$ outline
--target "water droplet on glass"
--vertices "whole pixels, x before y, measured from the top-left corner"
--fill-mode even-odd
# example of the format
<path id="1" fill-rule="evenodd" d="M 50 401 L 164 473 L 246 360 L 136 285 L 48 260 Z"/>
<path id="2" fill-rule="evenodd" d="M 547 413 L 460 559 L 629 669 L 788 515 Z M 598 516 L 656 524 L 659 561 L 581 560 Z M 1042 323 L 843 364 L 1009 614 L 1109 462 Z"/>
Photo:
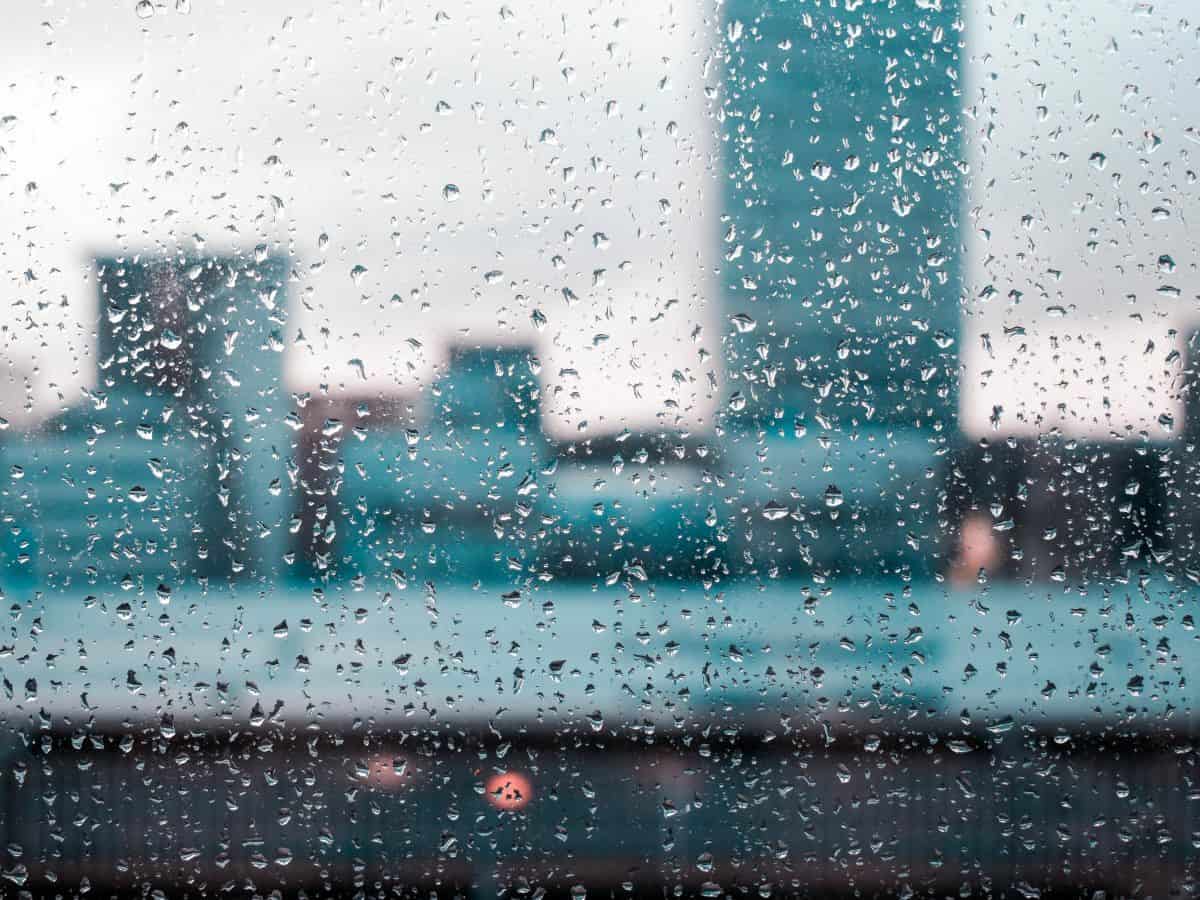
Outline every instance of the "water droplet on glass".
<path id="1" fill-rule="evenodd" d="M 733 324 L 736 331 L 743 334 L 753 332 L 757 325 L 756 320 L 747 314 L 743 313 L 736 313 L 729 318 Z"/>
<path id="2" fill-rule="evenodd" d="M 779 520 L 785 518 L 789 515 L 789 508 L 775 501 L 771 501 L 767 503 L 762 512 L 764 518 L 771 521 Z"/>

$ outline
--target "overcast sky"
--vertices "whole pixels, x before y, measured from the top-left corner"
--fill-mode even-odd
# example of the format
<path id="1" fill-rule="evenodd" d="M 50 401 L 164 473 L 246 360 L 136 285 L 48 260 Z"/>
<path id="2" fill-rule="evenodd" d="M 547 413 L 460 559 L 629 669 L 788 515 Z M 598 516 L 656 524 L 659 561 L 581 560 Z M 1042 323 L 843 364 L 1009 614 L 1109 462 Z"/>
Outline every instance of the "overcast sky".
<path id="1" fill-rule="evenodd" d="M 547 2 L 237 2 L 160 0 L 144 19 L 135 0 L 9 4 L 0 40 L 6 75 L 0 90 L 0 274 L 9 311 L 0 334 L 0 359 L 10 366 L 0 399 L 4 416 L 22 422 L 25 378 L 33 383 L 35 418 L 74 402 L 94 377 L 92 321 L 97 301 L 88 263 L 96 254 L 245 249 L 260 244 L 291 254 L 297 271 L 287 372 L 292 388 L 387 394 L 414 390 L 455 342 L 533 341 L 543 361 L 552 426 L 561 433 L 648 425 L 703 427 L 725 391 L 709 387 L 721 353 L 714 252 L 720 234 L 718 141 L 708 90 L 719 90 L 722 70 L 710 58 L 721 33 L 711 4 L 640 0 L 577 5 Z M 1190 0 L 1090 3 L 993 1 L 969 4 L 964 101 L 972 175 L 963 239 L 968 256 L 963 418 L 975 431 L 1064 429 L 1088 435 L 1156 428 L 1161 414 L 1176 416 L 1170 351 L 1196 310 L 1194 206 L 1200 16 L 1188 23 Z"/>
<path id="2" fill-rule="evenodd" d="M 971 430 L 988 434 L 996 406 L 1001 432 L 1040 433 L 1056 427 L 1067 433 L 1100 436 L 1145 432 L 1162 439 L 1161 415 L 1180 421 L 1177 390 L 1182 361 L 1169 358 L 1197 319 L 1197 226 L 1200 222 L 1196 173 L 1200 168 L 1200 11 L 1193 0 L 1070 2 L 991 1 L 969 5 L 967 82 L 968 142 L 973 171 L 966 223 L 968 321 L 964 342 L 963 415 Z"/>
<path id="3" fill-rule="evenodd" d="M 78 399 L 79 385 L 94 378 L 91 326 L 97 303 L 87 264 L 95 254 L 203 247 L 208 253 L 265 244 L 292 254 L 302 282 L 293 286 L 293 342 L 288 351 L 288 377 L 294 387 L 386 393 L 414 389 L 453 342 L 536 342 L 557 430 L 615 431 L 624 423 L 703 424 L 715 400 L 707 375 L 719 363 L 719 333 L 708 324 L 717 168 L 705 86 L 718 86 L 720 68 L 707 66 L 712 32 L 699 5 L 637 0 L 579 7 L 546 2 L 396 3 L 192 2 L 186 14 L 171 0 L 143 19 L 132 2 L 74 1 L 10 9 L 0 46 L 9 78 L 0 95 L 0 116 L 12 116 L 0 137 L 0 223 L 4 236 L 0 267 L 11 312 L 1 348 L 20 379 L 33 373 L 39 413 Z M 5 415 L 20 417 L 20 388 L 8 392 Z"/>

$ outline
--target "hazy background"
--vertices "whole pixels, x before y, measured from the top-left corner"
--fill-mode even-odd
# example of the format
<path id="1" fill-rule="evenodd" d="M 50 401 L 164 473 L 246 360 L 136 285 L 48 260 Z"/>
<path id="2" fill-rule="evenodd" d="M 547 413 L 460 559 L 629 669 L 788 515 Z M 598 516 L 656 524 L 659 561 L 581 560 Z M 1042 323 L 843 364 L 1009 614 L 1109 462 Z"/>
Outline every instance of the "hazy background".
<path id="1" fill-rule="evenodd" d="M 8 368 L 0 412 L 18 425 L 74 402 L 94 376 L 92 324 L 97 298 L 88 263 L 96 254 L 267 248 L 290 252 L 296 266 L 288 373 L 293 389 L 372 394 L 414 390 L 456 341 L 535 341 L 542 360 L 551 429 L 561 434 L 645 426 L 702 427 L 719 401 L 720 316 L 715 247 L 720 235 L 719 125 L 712 116 L 724 73 L 712 50 L 722 38 L 715 4 L 642 0 L 577 7 L 546 2 L 348 3 L 120 2 L 13 4 L 0 39 L 6 74 L 0 93 L 0 270 L 8 312 L 0 332 L 0 358 Z M 1195 316 L 1194 164 L 1200 31 L 1189 1 L 1089 3 L 998 1 L 968 5 L 964 100 L 972 174 L 961 236 L 967 258 L 964 421 L 974 432 L 1062 430 L 1099 436 L 1142 429 L 1162 435 L 1159 416 L 1180 417 L 1173 386 L 1183 360 L 1170 358 Z"/>

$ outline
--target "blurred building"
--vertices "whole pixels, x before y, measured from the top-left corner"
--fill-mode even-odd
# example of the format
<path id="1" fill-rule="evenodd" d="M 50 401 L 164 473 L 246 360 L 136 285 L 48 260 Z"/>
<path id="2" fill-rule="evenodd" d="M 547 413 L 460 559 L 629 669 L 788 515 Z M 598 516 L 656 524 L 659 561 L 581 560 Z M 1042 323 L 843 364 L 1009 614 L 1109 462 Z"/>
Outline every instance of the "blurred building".
<path id="1" fill-rule="evenodd" d="M 337 570 L 374 577 L 388 572 L 396 581 L 437 576 L 461 581 L 522 576 L 536 570 L 546 531 L 543 481 L 553 473 L 553 455 L 542 426 L 537 358 L 528 347 L 459 348 L 452 352 L 450 361 L 422 399 L 412 421 L 364 421 L 343 438 L 341 452 L 344 478 L 340 538 L 333 542 L 341 562 Z"/>
<path id="2" fill-rule="evenodd" d="M 282 381 L 283 330 L 286 316 L 286 260 L 262 258 L 98 259 L 97 384 L 81 404 L 68 408 L 37 431 L 8 439 L 3 450 L 10 472 L 3 508 L 13 572 L 61 588 L 122 580 L 168 587 L 194 577 L 277 578 L 283 565 L 293 498 L 288 470 L 291 438 Z"/>
<path id="3" fill-rule="evenodd" d="M 545 444 L 537 418 L 516 422 L 486 391 L 469 389 L 479 371 L 510 395 L 535 389 L 526 363 L 486 364 L 495 348 L 459 352 L 437 380 L 406 448 L 397 429 L 345 444 L 347 504 L 358 503 L 343 544 L 361 562 L 364 544 L 435 561 L 416 546 L 435 545 L 464 572 L 611 579 L 822 576 L 900 573 L 916 578 L 940 567 L 948 525 L 944 481 L 956 435 L 961 213 L 960 30 L 956 4 L 872 4 L 862 16 L 845 16 L 838 7 L 739 0 L 726 6 L 725 192 L 719 238 L 725 255 L 726 358 L 730 396 L 718 431 L 706 435 L 626 433 L 601 440 Z M 510 500 L 501 487 L 509 477 L 522 491 Z M 470 431 L 457 419 L 473 403 Z"/>
<path id="4" fill-rule="evenodd" d="M 749 536 L 746 563 L 761 573 L 930 572 L 940 550 L 939 507 L 944 455 L 955 444 L 960 281 L 961 142 L 959 73 L 962 53 L 957 3 L 873 4 L 853 15 L 835 5 L 736 0 L 725 5 L 727 88 L 723 110 L 727 175 L 723 244 L 726 276 L 727 360 L 731 394 L 725 424 L 731 468 Z"/>
<path id="5" fill-rule="evenodd" d="M 370 577 L 389 573 L 394 580 L 437 578 L 520 582 L 527 579 L 690 578 L 722 574 L 724 555 L 716 540 L 715 485 L 703 465 L 709 448 L 680 436 L 624 433 L 599 440 L 553 442 L 544 431 L 541 413 L 540 363 L 532 348 L 519 346 L 463 346 L 452 351 L 449 362 L 415 406 L 412 417 L 366 417 L 340 439 L 343 519 L 332 542 L 337 570 Z"/>
<path id="6" fill-rule="evenodd" d="M 553 523 L 548 560 L 553 570 L 568 577 L 615 580 L 704 583 L 719 581 L 730 573 L 728 530 L 718 517 L 720 448 L 688 435 L 623 432 L 608 439 L 566 443 L 561 449 L 552 500 Z"/>

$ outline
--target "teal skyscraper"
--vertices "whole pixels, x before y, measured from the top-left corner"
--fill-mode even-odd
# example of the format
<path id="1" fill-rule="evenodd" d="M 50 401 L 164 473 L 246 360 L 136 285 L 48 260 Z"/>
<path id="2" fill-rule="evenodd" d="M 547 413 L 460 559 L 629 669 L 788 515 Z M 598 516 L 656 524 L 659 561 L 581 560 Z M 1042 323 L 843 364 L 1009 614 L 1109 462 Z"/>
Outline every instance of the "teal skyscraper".
<path id="1" fill-rule="evenodd" d="M 729 400 L 725 423 L 733 446 L 731 458 L 747 506 L 748 562 L 758 571 L 850 571 L 927 568 L 936 557 L 942 461 L 956 428 L 962 165 L 960 97 L 961 31 L 956 3 L 934 0 L 841 2 L 733 0 L 725 5 L 726 96 L 721 113 L 725 179 L 721 248 L 724 260 Z"/>

